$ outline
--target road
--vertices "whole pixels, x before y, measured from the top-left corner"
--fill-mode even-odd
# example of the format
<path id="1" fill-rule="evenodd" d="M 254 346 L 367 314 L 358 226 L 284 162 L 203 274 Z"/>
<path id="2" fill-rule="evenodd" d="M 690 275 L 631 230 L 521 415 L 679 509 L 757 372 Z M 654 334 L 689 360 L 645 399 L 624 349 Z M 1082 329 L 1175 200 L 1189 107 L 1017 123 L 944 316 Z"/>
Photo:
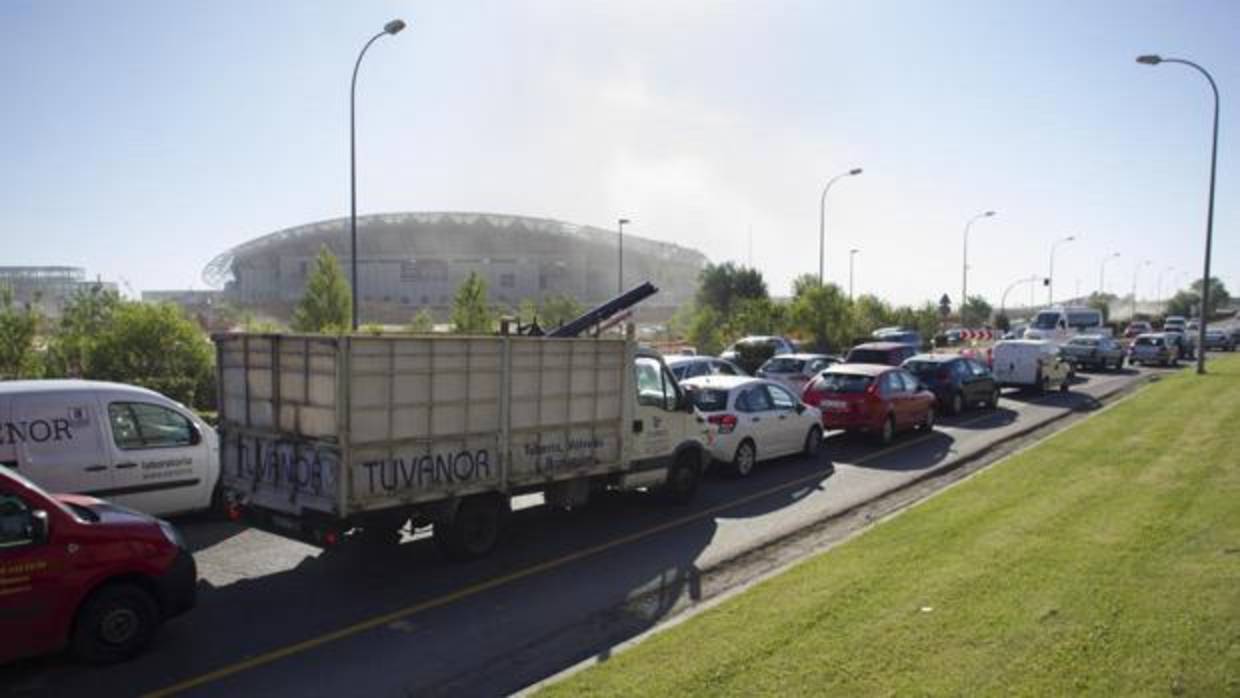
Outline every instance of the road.
<path id="1" fill-rule="evenodd" d="M 710 474 L 693 506 L 671 507 L 643 493 L 609 496 L 573 513 L 528 506 L 515 511 L 507 544 L 493 557 L 463 565 L 442 562 L 426 534 L 407 535 L 399 545 L 371 546 L 350 541 L 326 551 L 228 523 L 193 518 L 179 523 L 199 565 L 199 607 L 164 626 L 149 653 L 127 664 L 104 668 L 84 667 L 61 655 L 27 661 L 0 670 L 0 696 L 129 695 L 287 695 L 310 696 L 494 695 L 513 692 L 582 660 L 599 656 L 666 619 L 673 610 L 702 597 L 702 574 L 739 555 L 987 449 L 1073 411 L 1091 409 L 1103 397 L 1160 370 L 1128 369 L 1116 374 L 1083 374 L 1070 393 L 1037 397 L 1007 392 L 996 410 L 977 410 L 942 420 L 931 434 L 906 435 L 885 450 L 859 438 L 833 433 L 820 459 L 792 458 L 761 464 L 745 481 Z"/>

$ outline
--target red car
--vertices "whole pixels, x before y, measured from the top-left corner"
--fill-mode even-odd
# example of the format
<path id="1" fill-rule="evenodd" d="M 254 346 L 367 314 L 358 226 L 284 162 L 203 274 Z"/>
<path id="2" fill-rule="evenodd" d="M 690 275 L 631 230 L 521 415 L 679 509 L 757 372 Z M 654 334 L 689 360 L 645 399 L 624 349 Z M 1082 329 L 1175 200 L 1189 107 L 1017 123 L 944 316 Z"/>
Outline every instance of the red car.
<path id="1" fill-rule="evenodd" d="M 935 395 L 921 385 L 917 378 L 904 369 L 872 364 L 841 364 L 827 369 L 806 386 L 801 401 L 821 409 L 823 429 L 836 429 L 873 434 L 883 444 L 891 443 L 897 432 L 920 427 L 928 431 L 933 427 L 935 416 Z"/>
<path id="2" fill-rule="evenodd" d="M 79 658 L 94 663 L 107 663 L 131 658 L 148 644 L 162 621 L 194 607 L 197 569 L 178 532 L 167 522 L 90 497 L 49 494 L 13 470 L 0 466 L 0 663 L 70 647 Z"/>

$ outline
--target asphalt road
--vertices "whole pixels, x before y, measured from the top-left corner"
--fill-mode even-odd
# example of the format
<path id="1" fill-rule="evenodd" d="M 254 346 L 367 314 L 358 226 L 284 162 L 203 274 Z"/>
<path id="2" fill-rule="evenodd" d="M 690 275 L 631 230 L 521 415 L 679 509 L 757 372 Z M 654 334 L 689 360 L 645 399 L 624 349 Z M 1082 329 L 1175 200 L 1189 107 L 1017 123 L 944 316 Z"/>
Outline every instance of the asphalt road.
<path id="1" fill-rule="evenodd" d="M 1120 373 L 1081 374 L 1071 393 L 1035 397 L 1007 391 L 996 410 L 975 410 L 940 422 L 931 435 L 907 434 L 886 450 L 860 439 L 833 433 L 820 459 L 790 458 L 761 464 L 745 481 L 709 475 L 694 505 L 674 508 L 642 493 L 608 496 L 577 512 L 558 512 L 532 505 L 515 511 L 506 545 L 491 558 L 462 565 L 441 561 L 426 534 L 408 535 L 399 545 L 371 546 L 350 541 L 326 551 L 228 523 L 197 519 L 178 522 L 199 565 L 199 605 L 193 612 L 164 626 L 150 651 L 130 663 L 106 668 L 86 667 L 60 655 L 0 668 L 0 696 L 135 695 L 283 695 L 316 696 L 490 695 L 511 693 L 582 660 L 601 655 L 665 619 L 679 601 L 699 598 L 701 571 L 860 503 L 1071 411 L 1096 407 L 1097 399 L 1158 370 L 1128 369 Z"/>

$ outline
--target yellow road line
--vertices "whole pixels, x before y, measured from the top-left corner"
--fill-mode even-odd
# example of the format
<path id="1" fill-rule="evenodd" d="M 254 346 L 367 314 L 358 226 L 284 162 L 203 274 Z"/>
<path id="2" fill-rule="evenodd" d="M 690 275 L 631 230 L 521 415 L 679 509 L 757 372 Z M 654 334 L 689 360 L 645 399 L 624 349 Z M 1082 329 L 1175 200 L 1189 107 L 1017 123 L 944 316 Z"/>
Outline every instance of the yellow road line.
<path id="1" fill-rule="evenodd" d="M 821 477 L 825 471 L 815 473 L 733 500 L 664 523 L 507 574 L 474 584 L 435 598 L 386 613 L 325 634 L 260 654 L 250 658 L 145 694 L 143 698 L 163 698 L 223 679 L 332 642 L 350 637 L 424 611 L 443 606 L 518 580 L 561 567 L 567 564 L 695 521 L 812 481 Z M 930 433 L 890 446 L 855 460 L 854 464 L 862 464 L 920 443 L 932 437 Z M 994 417 L 992 412 L 961 423 L 956 426 L 966 426 Z"/>

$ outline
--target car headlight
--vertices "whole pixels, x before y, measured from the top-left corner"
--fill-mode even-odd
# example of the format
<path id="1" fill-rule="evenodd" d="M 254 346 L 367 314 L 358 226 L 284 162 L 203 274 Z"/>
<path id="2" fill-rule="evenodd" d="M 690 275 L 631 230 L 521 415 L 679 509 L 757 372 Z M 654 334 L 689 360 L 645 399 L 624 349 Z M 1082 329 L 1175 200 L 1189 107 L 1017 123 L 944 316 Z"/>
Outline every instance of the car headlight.
<path id="1" fill-rule="evenodd" d="M 179 532 L 172 524 L 164 520 L 160 519 L 158 525 L 162 534 L 168 542 L 179 548 L 185 549 L 184 541 Z"/>

